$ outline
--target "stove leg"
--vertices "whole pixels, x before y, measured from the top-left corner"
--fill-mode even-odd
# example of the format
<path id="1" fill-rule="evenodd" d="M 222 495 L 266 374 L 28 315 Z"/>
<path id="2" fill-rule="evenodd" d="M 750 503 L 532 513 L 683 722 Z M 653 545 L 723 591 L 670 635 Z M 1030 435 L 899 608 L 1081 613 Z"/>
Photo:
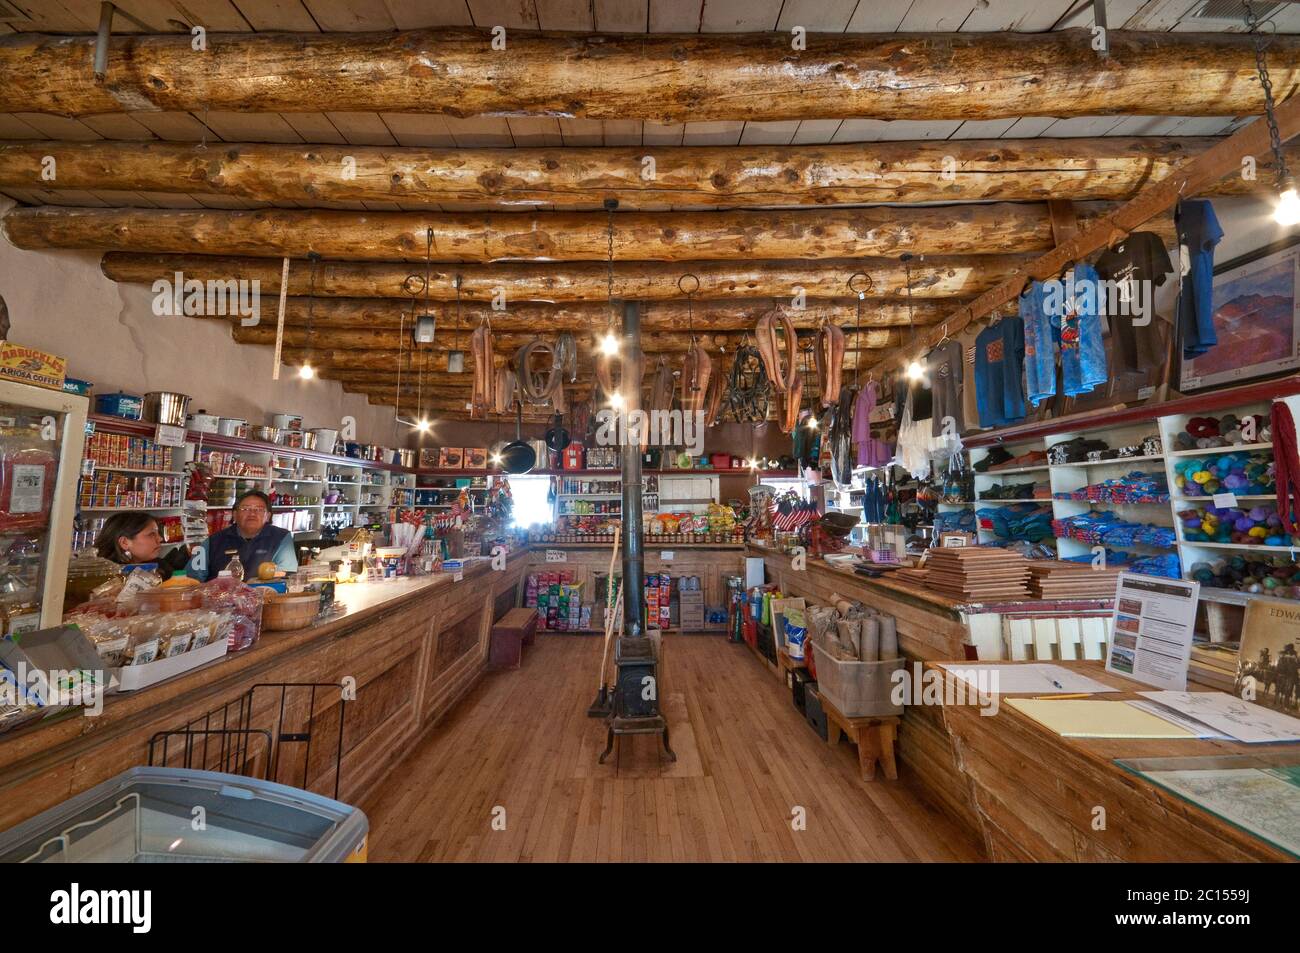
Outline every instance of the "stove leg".
<path id="1" fill-rule="evenodd" d="M 677 756 L 670 746 L 669 739 L 669 730 L 667 725 L 665 724 L 662 734 L 662 740 L 665 751 L 671 761 L 676 762 L 677 760 Z"/>
<path id="2" fill-rule="evenodd" d="M 598 763 L 603 764 L 608 756 L 613 750 L 615 743 L 615 734 L 611 725 L 607 730 L 607 745 L 605 749 L 599 756 Z"/>

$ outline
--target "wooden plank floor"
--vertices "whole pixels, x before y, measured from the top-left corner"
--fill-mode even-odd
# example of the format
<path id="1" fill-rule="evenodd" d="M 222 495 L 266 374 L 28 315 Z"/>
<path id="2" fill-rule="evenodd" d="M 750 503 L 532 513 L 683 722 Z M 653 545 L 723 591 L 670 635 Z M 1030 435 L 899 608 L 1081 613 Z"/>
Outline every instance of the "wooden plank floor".
<path id="1" fill-rule="evenodd" d="M 814 734 L 791 704 L 786 689 L 743 647 L 718 636 L 667 636 L 662 691 L 678 762 L 660 761 L 654 735 L 621 739 L 618 759 L 596 764 L 605 739 L 603 722 L 584 715 L 594 695 L 601 643 L 596 637 L 540 635 L 518 671 L 490 673 L 361 806 L 371 821 L 370 858 L 376 861 L 942 861 L 984 859 L 976 842 L 919 798 L 907 780 L 863 782 L 857 777 L 855 750 L 845 742 L 834 750 Z M 804 808 L 805 830 L 791 829 L 796 808 Z"/>

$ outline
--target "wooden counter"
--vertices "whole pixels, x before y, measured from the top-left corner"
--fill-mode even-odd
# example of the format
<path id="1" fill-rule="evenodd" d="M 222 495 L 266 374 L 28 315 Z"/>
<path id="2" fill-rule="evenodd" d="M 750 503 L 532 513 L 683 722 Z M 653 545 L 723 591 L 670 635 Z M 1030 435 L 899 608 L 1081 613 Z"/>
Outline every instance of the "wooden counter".
<path id="1" fill-rule="evenodd" d="M 989 859 L 1023 861 L 1267 861 L 1294 860 L 1290 855 L 1114 764 L 1116 759 L 1221 755 L 1299 753 L 1295 745 L 1254 745 L 1216 740 L 1075 739 L 1062 737 L 1020 712 L 1002 703 L 994 716 L 983 716 L 976 705 L 939 706 L 940 719 L 952 741 Z M 1101 662 L 1062 662 L 1123 691 L 1098 697 L 1114 704 L 1148 687 L 1106 672 Z M 1098 808 L 1104 809 L 1104 825 L 1097 829 Z M 923 709 L 937 706 L 908 707 L 908 717 Z"/>
<path id="2" fill-rule="evenodd" d="M 297 631 L 264 633 L 254 647 L 138 692 L 109 695 L 99 716 L 74 712 L 0 737 L 0 830 L 134 766 L 147 764 L 149 739 L 157 732 L 176 730 L 245 696 L 254 686 L 281 683 L 342 683 L 356 688 L 343 717 L 343 762 L 339 798 L 355 804 L 409 748 L 409 744 L 430 729 L 478 679 L 485 670 L 490 623 L 517 604 L 527 552 L 512 553 L 502 571 L 493 571 L 489 559 L 473 560 L 458 583 L 447 575 L 338 586 L 337 598 L 349 607 L 345 614 Z M 341 692 L 318 688 L 312 707 L 309 689 L 293 689 L 285 696 L 283 731 L 304 731 L 309 711 L 314 715 L 312 744 L 287 741 L 281 744 L 273 779 L 333 796 L 338 745 Z M 273 730 L 280 710 L 280 690 L 260 687 L 253 693 L 248 725 Z M 246 773 L 265 776 L 265 747 L 255 738 L 243 760 Z M 220 738 L 211 738 L 206 761 L 200 758 L 192 767 L 219 767 Z M 167 763 L 180 766 L 183 745 L 171 743 Z"/>

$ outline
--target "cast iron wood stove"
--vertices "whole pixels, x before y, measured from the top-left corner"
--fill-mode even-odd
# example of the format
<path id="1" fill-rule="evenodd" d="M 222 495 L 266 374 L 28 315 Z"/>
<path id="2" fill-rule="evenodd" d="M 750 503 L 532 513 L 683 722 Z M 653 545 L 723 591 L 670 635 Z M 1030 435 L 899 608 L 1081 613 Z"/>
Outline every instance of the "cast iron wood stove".
<path id="1" fill-rule="evenodd" d="M 668 724 L 659 707 L 659 681 L 654 646 L 649 638 L 642 636 L 624 637 L 618 639 L 615 646 L 616 677 L 612 712 L 607 723 L 607 746 L 598 759 L 603 764 L 613 749 L 619 736 L 634 734 L 661 734 L 665 752 L 671 761 L 678 760 L 670 745 Z"/>

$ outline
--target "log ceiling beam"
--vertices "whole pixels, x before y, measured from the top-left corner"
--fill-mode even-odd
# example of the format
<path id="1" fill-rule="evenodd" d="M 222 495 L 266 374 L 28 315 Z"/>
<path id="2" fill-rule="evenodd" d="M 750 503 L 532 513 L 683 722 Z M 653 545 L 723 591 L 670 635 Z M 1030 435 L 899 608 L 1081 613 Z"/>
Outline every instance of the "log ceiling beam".
<path id="1" fill-rule="evenodd" d="M 411 348 L 410 334 L 399 334 L 397 329 L 306 328 L 295 326 L 283 329 L 284 344 L 294 347 L 318 347 L 322 349 L 397 350 L 400 342 L 404 348 Z M 845 351 L 852 352 L 895 347 L 909 339 L 905 329 L 877 328 L 847 335 Z M 692 335 L 682 332 L 647 332 L 642 347 L 648 353 L 684 353 L 692 346 Z M 493 338 L 496 348 L 511 351 L 540 338 L 553 341 L 554 335 L 540 328 L 531 332 L 494 332 Z M 241 344 L 274 344 L 278 333 L 274 326 L 243 327 L 236 323 L 231 326 L 232 339 Z M 698 333 L 694 339 L 711 351 L 724 349 L 735 350 L 749 331 L 710 332 Z M 469 351 L 469 334 L 463 331 L 458 337 L 444 330 L 431 345 L 421 345 L 421 350 L 434 353 L 453 350 Z M 596 353 L 600 332 L 588 330 L 575 335 L 580 353 Z M 810 342 L 813 336 L 810 331 L 806 336 Z"/>
<path id="2" fill-rule="evenodd" d="M 775 306 L 769 301 L 695 301 L 690 306 L 684 301 L 650 302 L 642 307 L 642 329 L 649 335 L 661 332 L 721 332 L 752 331 L 759 317 L 772 310 L 788 315 L 797 328 L 810 330 L 827 321 L 840 325 L 850 337 L 858 324 L 855 299 L 834 301 L 809 300 L 804 308 L 796 309 L 783 300 Z M 602 333 L 611 315 L 606 303 L 575 303 L 564 305 L 537 303 L 516 304 L 505 311 L 496 312 L 479 304 L 469 304 L 458 313 L 454 304 L 433 301 L 429 310 L 436 316 L 439 345 L 446 346 L 458 336 L 463 349 L 469 333 L 486 319 L 496 332 L 513 333 L 529 332 L 549 336 L 562 332 Z M 412 333 L 412 304 L 418 314 L 426 311 L 421 300 L 325 298 L 288 297 L 286 304 L 285 327 L 300 329 L 309 325 L 317 330 L 377 330 Z M 915 300 L 910 310 L 905 303 L 872 300 L 864 304 L 860 326 L 864 330 L 889 327 L 927 326 L 950 311 L 951 303 L 929 299 Z M 273 327 L 276 319 L 276 302 L 263 296 L 257 328 Z M 225 320 L 242 327 L 240 315 L 194 315 Z"/>
<path id="3" fill-rule="evenodd" d="M 872 278 L 868 297 L 907 299 L 907 273 L 895 258 L 868 257 L 819 261 L 743 261 L 617 262 L 613 274 L 614 300 L 666 301 L 685 297 L 677 284 L 684 274 L 694 274 L 701 283 L 696 299 L 792 298 L 801 287 L 808 299 L 835 299 L 849 295 L 848 280 L 859 271 Z M 606 303 L 610 284 L 607 265 L 591 263 L 549 263 L 447 264 L 434 262 L 430 272 L 430 298 L 449 302 L 456 298 L 455 279 L 461 277 L 461 297 L 466 304 L 489 302 L 500 292 L 510 308 L 521 301 Z M 152 284 L 159 279 L 174 283 L 177 273 L 196 281 L 256 280 L 263 294 L 280 292 L 281 259 L 206 255 L 109 252 L 102 257 L 101 268 L 114 281 Z M 913 298 L 975 297 L 1029 262 L 1030 255 L 979 255 L 929 256 L 910 265 Z M 323 260 L 318 266 L 313 290 L 316 296 L 411 299 L 403 283 L 414 274 L 411 287 L 422 294 L 424 268 L 402 263 Z M 310 265 L 305 259 L 291 261 L 289 284 L 291 295 L 302 296 L 312 291 Z"/>
<path id="4" fill-rule="evenodd" d="M 1258 112 L 1261 101 L 1251 36 L 1110 31 L 1108 57 L 1096 54 L 1089 31 L 1080 29 L 1038 33 L 810 34 L 804 50 L 793 51 L 789 32 L 675 35 L 508 32 L 506 49 L 494 50 L 490 31 L 441 28 L 387 33 L 212 34 L 203 53 L 195 53 L 188 34 L 114 37 L 104 82 L 93 81 L 94 37 L 20 33 L 0 39 L 0 112 L 31 112 L 70 116 L 146 111 L 320 112 L 340 111 L 658 121 L 776 121 L 805 119 L 982 120 L 1029 116 L 1152 115 L 1231 116 Z M 1300 86 L 1300 38 L 1278 35 L 1269 40 L 1270 73 L 1279 100 Z"/>
<path id="5" fill-rule="evenodd" d="M 91 249 L 170 253 L 305 257 L 310 253 L 350 260 L 422 261 L 426 254 L 427 231 L 432 230 L 432 256 L 441 261 L 470 262 L 531 261 L 605 261 L 608 254 L 605 214 L 579 212 L 460 214 L 267 209 L 252 211 L 40 207 L 13 209 L 3 218 L 4 231 L 12 243 L 22 249 Z M 1051 220 L 1045 204 L 992 203 L 938 206 L 810 210 L 659 213 L 628 213 L 615 216 L 613 243 L 615 260 L 658 261 L 781 259 L 831 259 L 902 254 L 977 254 L 1034 252 L 1052 248 Z M 1081 218 L 1097 218 L 1113 209 L 1110 202 L 1080 205 Z"/>
<path id="6" fill-rule="evenodd" d="M 1180 163 L 1214 145 L 1215 138 L 1104 137 L 1091 139 L 953 140 L 785 146 L 495 149 L 441 149 L 358 146 L 224 143 L 199 153 L 188 143 L 137 141 L 0 142 L 0 188 L 103 190 L 211 194 L 257 202 L 309 206 L 337 203 L 389 203 L 451 211 L 453 206 L 501 203 L 503 207 L 600 208 L 603 199 L 616 198 L 625 211 L 652 203 L 697 208 L 957 201 L 1113 200 L 1130 198 L 1145 184 L 1165 178 Z M 1266 188 L 1273 177 L 1270 163 L 1250 182 L 1239 176 L 1220 180 L 1212 190 L 1218 194 Z M 1289 164 L 1300 167 L 1300 149 L 1291 149 Z M 654 161 L 654 175 L 646 176 L 647 156 Z"/>

